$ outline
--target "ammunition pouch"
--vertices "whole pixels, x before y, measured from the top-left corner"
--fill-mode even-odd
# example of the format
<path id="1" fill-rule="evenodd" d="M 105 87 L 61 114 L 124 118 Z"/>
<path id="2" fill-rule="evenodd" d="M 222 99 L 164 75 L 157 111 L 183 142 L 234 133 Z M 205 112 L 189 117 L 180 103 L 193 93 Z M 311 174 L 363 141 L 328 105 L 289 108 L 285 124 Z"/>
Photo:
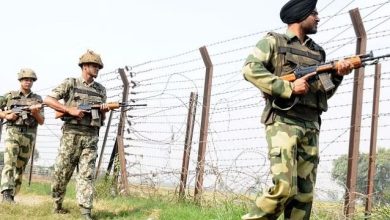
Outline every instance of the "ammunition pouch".
<path id="1" fill-rule="evenodd" d="M 278 109 L 273 107 L 273 102 L 276 100 L 272 99 L 266 98 L 266 104 L 261 117 L 261 122 L 266 125 L 269 125 L 274 123 L 275 119 L 276 116 L 280 116 L 290 118 L 302 120 L 306 121 L 319 122 L 320 124 L 320 116 L 322 112 L 323 111 L 316 108 L 309 107 L 305 105 L 300 104 L 299 102 L 286 110 Z"/>
<path id="2" fill-rule="evenodd" d="M 80 81 L 73 78 L 69 78 L 71 85 L 70 93 L 69 98 L 65 103 L 66 106 L 73 106 L 75 107 L 84 105 L 88 105 L 92 103 L 103 103 L 103 99 L 104 95 L 103 92 L 92 87 L 87 87 L 83 85 Z M 67 122 L 65 123 L 76 125 L 95 127 L 99 128 L 103 124 L 103 120 L 101 118 L 101 112 L 97 109 L 91 109 L 90 113 L 85 114 L 81 120 L 77 120 L 73 117 L 69 117 L 63 120 Z"/>
<path id="3" fill-rule="evenodd" d="M 266 124 L 264 125 L 269 125 L 273 123 L 274 121 L 275 115 L 273 111 L 272 104 L 272 100 L 265 98 L 266 104 L 261 117 L 261 123 Z"/>

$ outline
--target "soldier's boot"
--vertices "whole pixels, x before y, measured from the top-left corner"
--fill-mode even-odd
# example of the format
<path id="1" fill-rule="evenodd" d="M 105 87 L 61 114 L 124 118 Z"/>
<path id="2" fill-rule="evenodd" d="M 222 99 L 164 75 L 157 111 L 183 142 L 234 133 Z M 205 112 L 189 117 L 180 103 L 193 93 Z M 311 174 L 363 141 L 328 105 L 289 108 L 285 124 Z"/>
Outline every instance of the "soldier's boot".
<path id="1" fill-rule="evenodd" d="M 69 213 L 69 210 L 63 208 L 62 205 L 63 204 L 59 204 L 55 203 L 53 211 L 53 213 L 58 214 L 65 214 Z"/>
<path id="2" fill-rule="evenodd" d="M 92 216 L 91 215 L 91 209 L 80 207 L 80 210 L 82 215 L 85 220 L 93 220 Z"/>
<path id="3" fill-rule="evenodd" d="M 11 189 L 6 189 L 8 190 L 4 190 L 3 193 L 3 202 L 14 203 L 15 203 L 14 200 L 14 195 L 13 197 L 12 192 L 13 190 Z"/>

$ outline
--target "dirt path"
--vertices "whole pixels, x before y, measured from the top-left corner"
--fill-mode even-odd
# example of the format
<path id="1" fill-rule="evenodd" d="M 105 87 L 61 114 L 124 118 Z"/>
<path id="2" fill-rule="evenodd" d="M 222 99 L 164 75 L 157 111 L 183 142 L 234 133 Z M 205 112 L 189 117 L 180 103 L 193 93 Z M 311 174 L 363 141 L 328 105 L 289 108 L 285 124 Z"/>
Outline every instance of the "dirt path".
<path id="1" fill-rule="evenodd" d="M 18 194 L 15 198 L 15 202 L 18 204 L 29 205 L 29 206 L 33 206 L 41 204 L 45 202 L 49 202 L 51 200 L 50 197 L 46 196 L 30 195 L 22 195 Z"/>

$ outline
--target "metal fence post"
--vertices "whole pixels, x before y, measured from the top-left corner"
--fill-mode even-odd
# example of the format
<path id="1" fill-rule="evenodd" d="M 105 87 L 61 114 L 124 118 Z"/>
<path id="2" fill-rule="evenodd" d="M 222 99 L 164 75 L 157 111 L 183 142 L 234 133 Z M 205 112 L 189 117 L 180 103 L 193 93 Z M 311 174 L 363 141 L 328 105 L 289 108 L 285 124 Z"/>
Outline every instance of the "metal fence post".
<path id="1" fill-rule="evenodd" d="M 191 151 L 192 139 L 193 135 L 193 131 L 195 123 L 194 124 L 196 113 L 196 108 L 198 97 L 197 93 L 191 92 L 190 97 L 188 114 L 187 119 L 186 133 L 184 150 L 183 155 L 183 159 L 181 175 L 180 181 L 179 196 L 180 198 L 184 198 L 185 194 L 185 188 L 186 188 L 188 172 L 190 155 Z"/>
<path id="2" fill-rule="evenodd" d="M 127 194 L 128 190 L 128 184 L 126 164 L 125 153 L 124 151 L 123 132 L 124 134 L 126 115 L 125 106 L 122 106 L 121 109 L 120 117 L 117 132 L 115 143 L 112 152 L 108 166 L 107 170 L 107 174 L 109 174 L 116 157 L 118 157 L 120 166 L 121 178 L 121 184 L 123 192 Z M 128 99 L 129 89 L 129 82 L 125 73 L 124 69 L 120 68 L 119 67 L 118 71 L 120 75 L 123 85 L 122 103 L 126 103 Z M 117 169 L 114 165 L 114 178 L 119 174 L 116 173 Z"/>
<path id="3" fill-rule="evenodd" d="M 380 94 L 381 76 L 381 64 L 376 64 L 375 69 L 374 89 L 373 96 L 373 105 L 372 112 L 371 129 L 370 146 L 369 159 L 368 174 L 367 195 L 365 207 L 365 212 L 366 216 L 370 216 L 372 209 L 372 196 L 374 189 L 374 179 L 376 168 L 376 153 L 377 137 L 378 123 L 379 101 Z"/>
<path id="4" fill-rule="evenodd" d="M 120 118 L 117 133 L 117 137 L 116 139 L 120 166 L 121 172 L 121 176 L 122 188 L 127 195 L 128 189 L 128 182 L 127 175 L 126 162 L 124 148 L 123 135 L 125 127 L 125 121 L 127 117 L 126 114 L 126 107 L 122 105 L 121 109 Z M 129 87 L 129 82 L 127 78 L 126 74 L 123 68 L 119 68 L 118 70 L 123 83 L 123 88 L 122 103 L 126 103 L 128 101 Z"/>
<path id="5" fill-rule="evenodd" d="M 204 46 L 199 49 L 202 56 L 203 61 L 206 67 L 206 72 L 204 88 L 202 110 L 202 115 L 200 132 L 199 145 L 196 173 L 196 182 L 194 195 L 195 201 L 199 202 L 200 200 L 203 189 L 203 180 L 205 160 L 205 155 L 207 143 L 209 116 L 210 103 L 211 93 L 212 80 L 213 70 L 213 65 L 211 61 L 210 57 L 205 46 Z"/>
<path id="6" fill-rule="evenodd" d="M 352 102 L 351 125 L 349 146 L 348 161 L 348 165 L 347 180 L 346 184 L 347 190 L 345 197 L 344 212 L 347 218 L 353 218 L 354 213 L 355 209 L 357 174 L 359 153 L 360 137 L 361 126 L 362 104 L 363 98 L 364 68 L 355 69 L 354 76 L 353 98 Z M 356 48 L 356 54 L 362 54 L 366 53 L 367 38 L 363 22 L 362 21 L 358 7 L 350 11 L 349 10 L 350 15 L 354 28 L 357 39 Z"/>

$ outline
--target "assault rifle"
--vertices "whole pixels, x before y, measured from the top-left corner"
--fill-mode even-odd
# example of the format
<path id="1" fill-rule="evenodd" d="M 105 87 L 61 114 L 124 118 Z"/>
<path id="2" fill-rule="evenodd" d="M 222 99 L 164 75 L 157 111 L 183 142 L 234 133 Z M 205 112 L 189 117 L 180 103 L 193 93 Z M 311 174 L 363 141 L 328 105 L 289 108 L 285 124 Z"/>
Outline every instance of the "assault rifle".
<path id="1" fill-rule="evenodd" d="M 98 118 L 98 112 L 100 108 L 101 104 L 81 104 L 76 107 L 72 107 L 70 108 L 75 108 L 77 109 L 87 111 L 85 112 L 90 113 L 92 114 L 92 118 Z M 111 110 L 120 108 L 121 107 L 129 107 L 146 106 L 146 104 L 132 104 L 116 102 L 110 102 L 105 104 L 107 104 L 107 105 Z M 56 111 L 55 114 L 55 116 L 56 120 L 57 118 L 66 119 L 71 117 L 73 117 L 68 114 L 63 112 Z"/>
<path id="2" fill-rule="evenodd" d="M 46 106 L 47 105 L 43 104 L 39 103 L 40 104 L 28 105 L 12 105 L 10 109 L 8 110 L 2 111 L 6 114 L 14 113 L 18 114 L 24 111 L 28 111 L 27 112 L 31 110 L 31 107 L 35 107 L 42 108 Z"/>
<path id="3" fill-rule="evenodd" d="M 28 117 L 26 113 L 30 112 L 31 111 L 31 107 L 38 107 L 40 109 L 46 106 L 47 105 L 43 104 L 39 103 L 40 104 L 28 105 L 12 105 L 10 109 L 8 110 L 2 111 L 5 115 L 12 114 L 10 113 L 15 113 L 19 115 L 21 115 L 22 118 L 25 119 Z"/>
<path id="4" fill-rule="evenodd" d="M 334 88 L 335 86 L 331 80 L 329 72 L 337 71 L 338 61 L 332 61 L 328 63 L 318 65 L 303 67 L 299 67 L 294 70 L 288 74 L 280 77 L 283 79 L 292 82 L 312 72 L 316 72 L 317 73 L 313 76 L 317 76 L 323 86 L 325 91 L 328 91 Z M 351 62 L 351 70 L 370 65 L 376 64 L 379 60 L 390 56 L 390 54 L 386 54 L 381 56 L 374 57 L 372 51 L 367 54 L 357 55 L 349 57 L 343 59 Z"/>
<path id="5" fill-rule="evenodd" d="M 280 77 L 282 79 L 292 82 L 306 75 L 315 72 L 317 73 L 309 79 L 309 83 L 316 79 L 318 79 L 323 87 L 324 91 L 328 92 L 336 87 L 331 80 L 331 73 L 337 70 L 338 64 L 337 60 L 318 65 L 309 66 L 305 67 L 298 67 L 289 73 Z M 343 59 L 351 62 L 351 66 L 350 69 L 357 69 L 364 66 L 376 64 L 381 59 L 385 58 L 390 57 L 390 54 L 387 54 L 379 56 L 374 56 L 372 51 L 367 54 L 357 55 L 349 57 Z M 291 97 L 289 100 L 283 99 L 275 99 L 272 104 L 273 107 L 280 110 L 288 110 L 292 108 L 298 101 L 299 97 L 295 96 L 293 101 Z"/>

